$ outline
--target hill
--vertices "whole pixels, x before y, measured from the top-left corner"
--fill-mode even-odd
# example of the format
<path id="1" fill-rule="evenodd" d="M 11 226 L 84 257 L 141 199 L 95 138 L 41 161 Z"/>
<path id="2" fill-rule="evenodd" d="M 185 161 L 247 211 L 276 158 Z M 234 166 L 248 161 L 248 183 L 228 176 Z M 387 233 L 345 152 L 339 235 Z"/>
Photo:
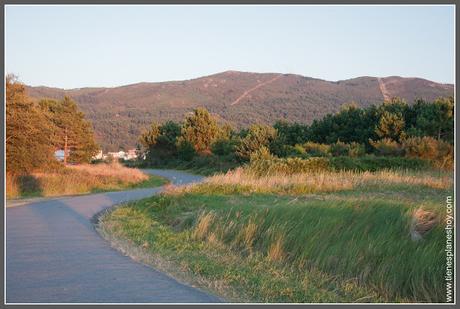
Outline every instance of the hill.
<path id="1" fill-rule="evenodd" d="M 418 78 L 404 78 L 395 76 L 383 78 L 371 77 L 362 77 L 334 82 L 291 74 L 265 73 L 255 73 L 232 71 L 225 72 L 190 80 L 153 83 L 141 83 L 111 88 L 83 88 L 66 90 L 57 88 L 41 87 L 27 87 L 28 94 L 35 99 L 46 98 L 61 98 L 66 95 L 72 97 L 93 124 L 97 140 L 104 150 L 117 150 L 121 147 L 133 148 L 141 131 L 153 121 L 182 120 L 183 115 L 202 105 L 218 117 L 221 122 L 227 122 L 238 128 L 244 127 L 256 122 L 270 124 L 280 119 L 308 123 L 329 113 L 338 111 L 342 105 L 353 101 L 362 107 L 382 103 L 384 99 L 398 96 L 410 103 L 417 98 L 432 100 L 441 96 L 453 96 L 454 88 L 452 84 L 442 84 Z"/>

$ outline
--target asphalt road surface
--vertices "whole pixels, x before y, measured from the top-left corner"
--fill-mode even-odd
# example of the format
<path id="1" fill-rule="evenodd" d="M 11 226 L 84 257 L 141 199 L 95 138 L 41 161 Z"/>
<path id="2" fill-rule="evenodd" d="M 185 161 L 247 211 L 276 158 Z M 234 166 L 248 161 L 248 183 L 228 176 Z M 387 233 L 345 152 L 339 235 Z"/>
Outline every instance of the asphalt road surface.
<path id="1" fill-rule="evenodd" d="M 6 303 L 203 303 L 220 302 L 219 298 L 184 284 L 152 268 L 136 262 L 116 251 L 97 233 L 91 221 L 93 216 L 104 209 L 123 202 L 147 197 L 159 192 L 161 188 L 152 188 L 45 200 L 41 199 L 23 204 L 7 203 L 6 216 Z M 183 184 L 200 181 L 201 177 L 173 170 L 146 170 L 147 172 L 167 177 L 175 184 Z"/>

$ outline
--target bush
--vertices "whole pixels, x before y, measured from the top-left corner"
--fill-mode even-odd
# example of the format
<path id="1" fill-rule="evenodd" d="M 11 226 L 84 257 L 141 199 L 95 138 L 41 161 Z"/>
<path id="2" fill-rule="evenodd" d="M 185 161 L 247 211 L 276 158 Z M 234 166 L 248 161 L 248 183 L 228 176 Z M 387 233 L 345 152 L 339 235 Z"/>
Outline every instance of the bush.
<path id="1" fill-rule="evenodd" d="M 252 154 L 249 166 L 248 165 L 249 170 L 260 176 L 269 175 L 289 175 L 307 172 L 316 172 L 329 170 L 328 160 L 325 158 L 318 158 L 320 157 L 306 159 L 296 158 L 278 158 L 270 154 L 267 148 L 262 148 Z"/>
<path id="2" fill-rule="evenodd" d="M 298 145 L 293 146 L 287 145 L 285 147 L 286 157 L 301 157 L 305 158 L 309 156 L 308 155 L 302 145 Z"/>
<path id="3" fill-rule="evenodd" d="M 277 135 L 277 131 L 273 127 L 264 125 L 252 125 L 247 134 L 241 141 L 241 142 L 236 149 L 236 153 L 241 160 L 246 160 L 250 159 L 251 154 L 256 151 L 263 147 L 269 147 L 272 142 L 276 139 Z"/>
<path id="4" fill-rule="evenodd" d="M 377 141 L 369 140 L 369 142 L 374 149 L 375 154 L 382 156 L 400 156 L 404 154 L 404 151 L 401 145 L 397 142 L 389 138 L 385 138 Z"/>
<path id="5" fill-rule="evenodd" d="M 411 158 L 417 158 L 427 160 L 431 162 L 434 167 L 441 168 L 449 169 L 453 168 L 453 146 L 448 143 L 441 140 L 437 140 L 431 137 L 413 137 L 405 139 L 402 143 L 402 146 L 405 152 L 406 157 Z"/>
<path id="6" fill-rule="evenodd" d="M 358 158 L 354 158 L 346 156 L 335 157 L 330 159 L 329 163 L 332 169 L 339 171 L 339 170 L 364 171 L 368 171 L 372 172 L 380 170 L 419 170 L 426 169 L 430 167 L 428 162 L 420 159 L 399 157 L 382 157 L 370 155 Z"/>
<path id="7" fill-rule="evenodd" d="M 326 157 L 330 155 L 331 147 L 330 145 L 318 143 L 310 142 L 308 142 L 302 145 L 302 146 L 306 153 L 311 156 L 316 157 Z"/>
<path id="8" fill-rule="evenodd" d="M 196 155 L 196 151 L 192 144 L 190 142 L 183 140 L 178 143 L 177 151 L 179 159 L 185 161 L 191 161 L 194 157 Z"/>
<path id="9" fill-rule="evenodd" d="M 179 168 L 183 168 L 194 172 L 203 175 L 211 175 L 217 173 L 225 172 L 238 166 L 239 165 L 234 154 L 232 154 L 225 156 L 217 156 L 210 154 L 212 155 L 202 156 L 204 155 L 195 156 L 192 160 L 188 162 L 179 166 Z M 177 167 L 177 163 L 176 165 L 173 167 Z"/>
<path id="10" fill-rule="evenodd" d="M 360 157 L 365 155 L 366 151 L 365 147 L 363 144 L 355 143 L 357 142 L 353 142 L 349 144 L 348 155 L 348 156 L 353 157 Z"/>
<path id="11" fill-rule="evenodd" d="M 211 149 L 212 153 L 219 156 L 224 156 L 229 155 L 235 152 L 236 147 L 238 143 L 236 140 L 230 139 L 220 139 L 218 140 L 212 144 Z"/>
<path id="12" fill-rule="evenodd" d="M 195 149 L 196 153 L 201 153 L 208 152 L 213 141 L 218 137 L 219 133 L 219 128 L 216 119 L 204 108 L 198 108 L 194 110 L 193 114 L 187 116 L 182 127 L 181 131 L 181 135 L 180 139 L 189 142 Z M 191 153 L 188 153 L 189 158 Z"/>
<path id="13" fill-rule="evenodd" d="M 340 141 L 338 141 L 335 143 L 330 145 L 330 152 L 334 157 L 339 156 L 344 156 L 348 155 L 349 151 L 349 145 Z"/>

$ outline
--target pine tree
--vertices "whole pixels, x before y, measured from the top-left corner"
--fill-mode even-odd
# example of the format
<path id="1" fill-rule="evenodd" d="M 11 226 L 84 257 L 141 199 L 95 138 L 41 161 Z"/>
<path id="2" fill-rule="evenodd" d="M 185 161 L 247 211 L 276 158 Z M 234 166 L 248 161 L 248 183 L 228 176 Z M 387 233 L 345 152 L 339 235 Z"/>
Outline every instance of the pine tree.
<path id="1" fill-rule="evenodd" d="M 70 163 L 78 163 L 89 162 L 99 148 L 94 140 L 94 134 L 90 123 L 85 120 L 84 115 L 78 108 L 74 101 L 67 97 L 60 101 L 50 100 L 43 100 L 38 103 L 49 116 L 50 121 L 54 124 L 55 128 L 52 138 L 55 149 L 64 149 L 64 164 Z"/>
<path id="2" fill-rule="evenodd" d="M 37 169 L 44 168 L 54 160 L 52 143 L 50 137 L 53 131 L 53 127 L 39 107 L 30 100 L 26 94 L 24 85 L 18 81 L 16 77 L 9 74 L 6 78 L 6 154 L 7 172 L 13 174 L 18 174 L 29 173 Z"/>
<path id="3" fill-rule="evenodd" d="M 249 130 L 248 134 L 243 138 L 241 142 L 236 149 L 236 153 L 240 158 L 244 160 L 248 160 L 253 152 L 258 150 L 263 147 L 269 148 L 271 143 L 276 139 L 277 135 L 277 131 L 273 127 L 265 125 L 252 125 Z"/>
<path id="4" fill-rule="evenodd" d="M 389 138 L 397 141 L 403 136 L 405 124 L 404 119 L 401 114 L 397 113 L 391 113 L 387 111 L 384 111 L 381 116 L 379 123 L 376 129 L 377 135 L 381 138 Z"/>
<path id="5" fill-rule="evenodd" d="M 193 113 L 193 114 L 186 117 L 185 122 L 182 128 L 181 139 L 190 143 L 195 149 L 195 151 L 199 153 L 210 152 L 210 147 L 219 135 L 219 128 L 216 121 L 205 108 L 197 108 Z"/>

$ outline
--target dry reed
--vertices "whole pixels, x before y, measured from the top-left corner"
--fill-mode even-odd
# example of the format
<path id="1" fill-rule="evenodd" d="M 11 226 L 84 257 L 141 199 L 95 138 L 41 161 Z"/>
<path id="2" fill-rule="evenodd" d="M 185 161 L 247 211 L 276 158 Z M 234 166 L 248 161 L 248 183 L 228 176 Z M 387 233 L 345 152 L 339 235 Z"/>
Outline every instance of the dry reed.
<path id="1" fill-rule="evenodd" d="M 95 165 L 85 164 L 66 167 L 53 172 L 37 172 L 30 175 L 13 177 L 7 174 L 7 198 L 16 198 L 22 196 L 49 196 L 68 195 L 86 193 L 99 190 L 116 190 L 148 180 L 149 176 L 136 169 L 127 168 L 118 163 L 100 164 Z M 28 183 L 24 181 L 25 178 L 29 179 Z M 32 188 L 31 183 L 34 184 Z"/>
<path id="2" fill-rule="evenodd" d="M 206 178 L 203 184 L 192 185 L 181 189 L 175 189 L 181 192 L 196 192 L 218 190 L 221 188 L 224 192 L 230 188 L 239 188 L 240 192 L 251 193 L 263 193 L 296 194 L 320 192 L 332 192 L 344 190 L 350 190 L 368 186 L 403 185 L 414 185 L 423 186 L 434 189 L 447 189 L 451 188 L 453 184 L 453 180 L 451 176 L 435 176 L 424 173 L 419 173 L 399 171 L 358 172 L 348 171 L 327 171 L 307 173 L 302 173 L 291 175 L 281 175 L 259 176 L 246 169 L 240 168 L 225 173 Z M 235 193 L 230 190 L 229 193 Z"/>
<path id="3" fill-rule="evenodd" d="M 92 176 L 97 177 L 110 177 L 115 178 L 127 183 L 135 183 L 149 179 L 148 176 L 139 170 L 137 169 L 129 168 L 122 166 L 119 162 L 108 164 L 96 164 L 98 165 L 90 164 L 84 164 L 73 166 L 68 167 L 76 171 L 87 173 Z"/>

